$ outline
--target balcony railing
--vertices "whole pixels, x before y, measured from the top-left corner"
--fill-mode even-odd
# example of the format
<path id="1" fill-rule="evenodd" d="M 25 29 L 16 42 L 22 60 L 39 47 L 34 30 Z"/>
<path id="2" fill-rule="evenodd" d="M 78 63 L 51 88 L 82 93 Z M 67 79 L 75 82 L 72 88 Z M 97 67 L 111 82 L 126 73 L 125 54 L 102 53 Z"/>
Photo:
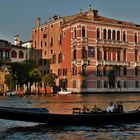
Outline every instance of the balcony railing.
<path id="1" fill-rule="evenodd" d="M 81 40 L 82 38 L 82 43 L 87 43 L 88 42 L 88 38 L 86 37 L 82 37 Z"/>
<path id="2" fill-rule="evenodd" d="M 0 57 L 0 61 L 10 61 L 10 57 Z"/>
<path id="3" fill-rule="evenodd" d="M 82 65 L 89 65 L 89 60 L 85 59 L 82 59 L 81 64 Z"/>
<path id="4" fill-rule="evenodd" d="M 134 42 L 134 46 L 137 47 L 139 47 L 139 43 L 138 42 Z"/>
<path id="5" fill-rule="evenodd" d="M 97 60 L 96 63 L 96 65 L 111 65 L 116 66 L 114 65 L 121 66 L 129 66 L 130 65 L 129 62 L 125 61 L 116 61 L 102 60 Z"/>
<path id="6" fill-rule="evenodd" d="M 135 62 L 135 67 L 138 67 L 136 66 L 140 67 L 140 62 Z"/>
<path id="7" fill-rule="evenodd" d="M 72 60 L 71 63 L 72 65 L 76 65 L 77 64 L 77 60 Z"/>
<path id="8" fill-rule="evenodd" d="M 97 44 L 101 45 L 99 44 L 103 45 L 101 44 L 106 45 L 108 45 L 108 47 L 115 46 L 128 46 L 128 42 L 126 41 L 112 40 L 98 39 L 97 40 Z"/>
<path id="9" fill-rule="evenodd" d="M 77 38 L 72 38 L 71 41 L 73 44 L 77 43 Z"/>

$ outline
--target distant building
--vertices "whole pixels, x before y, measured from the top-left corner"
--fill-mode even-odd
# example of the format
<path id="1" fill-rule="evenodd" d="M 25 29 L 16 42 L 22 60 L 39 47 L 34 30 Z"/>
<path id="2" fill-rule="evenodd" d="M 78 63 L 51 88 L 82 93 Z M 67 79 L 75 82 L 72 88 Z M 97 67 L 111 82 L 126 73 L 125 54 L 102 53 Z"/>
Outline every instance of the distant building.
<path id="1" fill-rule="evenodd" d="M 11 62 L 21 62 L 27 60 L 29 60 L 29 54 L 28 49 L 21 46 L 13 45 L 11 45 Z"/>
<path id="2" fill-rule="evenodd" d="M 120 91 L 118 92 L 139 91 L 140 89 L 140 25 L 135 24 L 130 22 L 126 22 L 104 17 L 99 15 L 98 10 L 93 9 L 89 7 L 88 11 L 78 13 L 74 15 L 70 16 L 61 17 L 56 15 L 51 19 L 47 22 L 43 24 L 40 23 L 40 18 L 37 18 L 37 25 L 32 31 L 33 48 L 42 53 L 40 54 L 36 53 L 35 57 L 37 62 L 42 59 L 50 60 L 50 72 L 54 73 L 58 75 L 57 85 L 68 89 L 74 92 L 97 92 Z"/>
<path id="3" fill-rule="evenodd" d="M 5 78 L 4 80 L 4 75 L 9 73 L 9 69 L 7 64 L 9 64 L 13 62 L 21 62 L 27 60 L 29 60 L 30 56 L 29 57 L 30 53 L 28 52 L 30 52 L 28 48 L 23 47 L 19 44 L 20 45 L 14 45 L 9 42 L 5 40 L 0 40 L 0 92 L 3 92 L 7 90 L 7 88 L 5 84 L 4 85 Z"/>
<path id="4" fill-rule="evenodd" d="M 24 42 L 22 42 L 22 47 L 30 49 L 32 48 L 32 40 Z"/>
<path id="5" fill-rule="evenodd" d="M 14 39 L 14 45 L 16 45 L 21 46 L 22 42 L 20 39 L 20 36 L 18 35 L 16 35 Z"/>
<path id="6" fill-rule="evenodd" d="M 8 41 L 4 40 L 0 40 L 0 93 L 2 93 L 7 90 L 7 88 L 5 84 L 4 85 L 5 78 L 4 80 L 5 73 L 6 75 L 9 71 L 7 65 L 9 63 L 11 63 L 10 55 L 11 49 L 11 45 Z"/>

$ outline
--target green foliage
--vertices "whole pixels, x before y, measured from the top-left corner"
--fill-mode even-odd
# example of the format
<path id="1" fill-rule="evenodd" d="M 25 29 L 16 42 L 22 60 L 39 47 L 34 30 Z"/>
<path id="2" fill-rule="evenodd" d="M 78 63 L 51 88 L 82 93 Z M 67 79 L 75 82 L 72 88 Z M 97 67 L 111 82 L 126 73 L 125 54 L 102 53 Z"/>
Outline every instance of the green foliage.
<path id="1" fill-rule="evenodd" d="M 37 67 L 34 61 L 26 60 L 28 61 L 24 61 L 20 63 L 19 62 L 15 62 L 10 64 L 12 73 L 15 80 L 16 79 L 18 82 L 18 84 L 22 85 L 25 84 L 27 85 L 28 82 L 32 82 L 31 83 L 41 80 L 41 75 L 38 69 L 37 68 Z"/>
<path id="2" fill-rule="evenodd" d="M 10 90 L 13 89 L 15 89 L 16 88 L 17 80 L 13 78 L 13 74 L 8 74 L 6 75 L 5 76 L 5 81 L 4 81 L 6 85 L 7 85 Z"/>
<path id="3" fill-rule="evenodd" d="M 48 73 L 50 74 L 46 74 L 42 79 L 42 80 L 46 86 L 55 87 L 56 85 L 56 83 L 57 75 L 56 75 L 52 73 Z"/>
<path id="4" fill-rule="evenodd" d="M 30 70 L 29 73 L 29 78 L 30 80 L 28 81 L 33 82 L 37 82 L 41 80 L 41 75 L 40 71 L 36 68 L 34 68 Z"/>

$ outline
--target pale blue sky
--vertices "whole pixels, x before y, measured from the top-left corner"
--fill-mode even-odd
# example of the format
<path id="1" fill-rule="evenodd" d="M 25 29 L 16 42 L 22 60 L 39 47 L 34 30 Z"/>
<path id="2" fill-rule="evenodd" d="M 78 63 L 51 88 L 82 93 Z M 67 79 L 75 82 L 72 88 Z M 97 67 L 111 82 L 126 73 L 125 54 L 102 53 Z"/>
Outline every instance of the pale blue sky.
<path id="1" fill-rule="evenodd" d="M 129 21 L 138 24 L 140 24 L 140 0 L 0 0 L 0 39 L 5 39 L 11 42 L 13 41 L 15 35 L 19 34 L 22 40 L 25 41 L 30 40 L 32 37 L 32 28 L 35 26 L 37 17 L 40 17 L 42 23 L 49 20 L 47 18 L 52 17 L 56 14 L 60 14 L 58 15 L 63 16 L 72 15 L 78 13 L 81 9 L 84 11 L 88 9 L 90 4 L 91 4 L 93 8 L 99 10 L 99 14 L 107 17 L 125 21 Z"/>

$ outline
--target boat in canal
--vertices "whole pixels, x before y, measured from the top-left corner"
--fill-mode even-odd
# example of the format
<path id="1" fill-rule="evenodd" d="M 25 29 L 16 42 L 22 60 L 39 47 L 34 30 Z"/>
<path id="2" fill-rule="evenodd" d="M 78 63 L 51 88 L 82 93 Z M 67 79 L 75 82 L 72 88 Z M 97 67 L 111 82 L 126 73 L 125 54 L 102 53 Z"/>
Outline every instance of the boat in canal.
<path id="1" fill-rule="evenodd" d="M 68 89 L 64 90 L 62 89 L 57 93 L 60 95 L 67 95 L 72 93 L 73 92 L 66 90 Z"/>
<path id="2" fill-rule="evenodd" d="M 135 110 L 125 112 L 117 113 L 118 112 L 110 113 L 102 112 L 90 113 L 74 112 L 71 114 L 57 114 L 49 113 L 48 109 L 46 108 L 20 108 L 6 107 L 0 106 L 0 119 L 14 120 L 19 121 L 23 121 L 40 123 L 44 123 L 48 125 L 89 125 L 98 125 L 108 124 L 129 123 L 140 122 L 140 111 L 139 109 L 140 107 Z M 78 111 L 78 108 L 77 109 Z"/>

